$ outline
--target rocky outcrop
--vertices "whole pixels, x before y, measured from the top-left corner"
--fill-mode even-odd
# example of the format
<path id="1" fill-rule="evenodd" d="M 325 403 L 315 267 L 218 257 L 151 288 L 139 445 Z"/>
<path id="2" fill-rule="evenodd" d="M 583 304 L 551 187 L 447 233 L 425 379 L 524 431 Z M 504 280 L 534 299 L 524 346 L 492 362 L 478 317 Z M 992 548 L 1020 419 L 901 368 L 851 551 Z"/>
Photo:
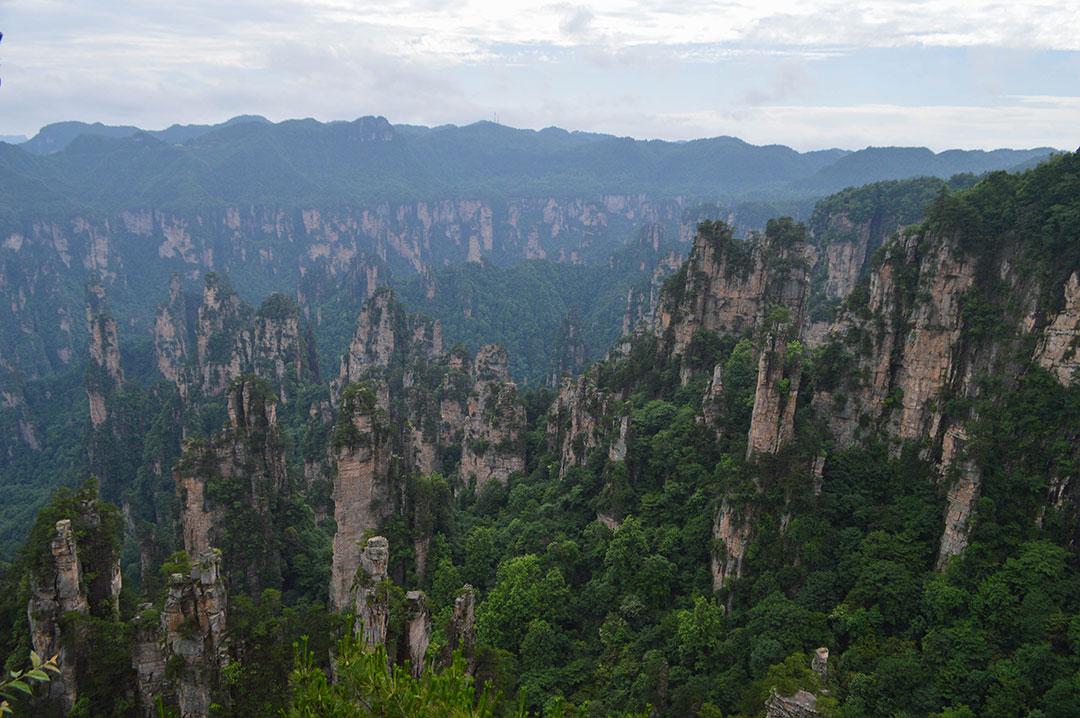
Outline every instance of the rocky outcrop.
<path id="1" fill-rule="evenodd" d="M 336 454 L 336 473 L 333 486 L 334 516 L 337 528 L 334 537 L 330 596 L 331 604 L 337 611 L 351 606 L 354 580 L 362 561 L 361 541 L 366 533 L 376 531 L 394 507 L 390 503 L 392 496 L 387 480 L 389 461 L 389 429 L 385 422 L 385 413 L 377 407 L 374 392 L 364 385 L 350 384 L 343 392 L 337 425 L 334 434 L 334 450 Z"/>
<path id="2" fill-rule="evenodd" d="M 182 372 L 189 358 L 189 331 L 186 302 L 184 297 L 182 280 L 179 275 L 173 275 L 170 281 L 168 301 L 159 306 L 154 325 L 155 362 L 158 370 L 167 381 L 179 384 Z"/>
<path id="3" fill-rule="evenodd" d="M 790 696 L 784 696 L 774 690 L 766 702 L 765 718 L 819 718 L 822 714 L 816 710 L 817 699 L 814 694 L 801 690 Z"/>
<path id="4" fill-rule="evenodd" d="M 235 382 L 230 389 L 227 401 L 229 425 L 207 442 L 189 441 L 174 471 L 174 480 L 180 507 L 179 524 L 185 549 L 191 556 L 201 555 L 214 545 L 224 550 L 224 572 L 234 586 L 243 587 L 252 595 L 258 595 L 263 588 L 280 586 L 283 560 L 275 526 L 275 510 L 288 488 L 284 442 L 278 428 L 274 398 L 266 384 L 256 377 L 248 376 Z M 244 532 L 229 526 L 240 519 L 239 513 L 243 513 Z"/>
<path id="5" fill-rule="evenodd" d="M 460 473 L 464 479 L 475 478 L 477 489 L 492 480 L 505 483 L 510 475 L 524 471 L 524 446 L 523 437 L 526 426 L 525 410 L 518 398 L 515 385 L 509 381 L 508 360 L 505 350 L 496 345 L 488 345 L 480 348 L 473 368 L 474 386 L 468 400 L 463 432 Z"/>
<path id="6" fill-rule="evenodd" d="M 455 598 L 451 618 L 447 628 L 447 640 L 443 662 L 448 664 L 454 652 L 459 652 L 466 661 L 466 670 L 470 675 L 475 672 L 476 664 L 476 620 L 475 616 L 476 602 L 476 595 L 472 585 L 466 584 Z"/>
<path id="7" fill-rule="evenodd" d="M 90 408 L 91 425 L 95 428 L 101 427 L 108 419 L 107 397 L 124 383 L 124 377 L 121 365 L 117 323 L 107 308 L 104 289 L 100 282 L 92 282 L 87 289 L 86 319 L 89 336 L 89 351 L 90 363 L 87 370 L 86 390 Z"/>
<path id="8" fill-rule="evenodd" d="M 388 580 L 389 546 L 387 539 L 381 536 L 376 536 L 369 539 L 360 555 L 360 564 L 354 578 L 355 590 L 354 609 L 355 621 L 354 630 L 365 650 L 372 650 L 386 645 L 390 613 L 390 603 L 386 584 Z"/>
<path id="9" fill-rule="evenodd" d="M 269 382 L 283 403 L 288 402 L 297 383 L 318 380 L 318 373 L 309 331 L 303 326 L 300 309 L 292 300 L 281 294 L 273 294 L 255 311 L 238 296 L 223 276 L 210 272 L 205 278 L 202 300 L 197 310 L 193 329 L 189 329 L 186 306 L 180 280 L 174 277 L 170 285 L 170 299 L 159 308 L 154 327 L 155 362 L 162 376 L 176 383 L 182 397 L 187 398 L 194 388 L 204 396 L 219 396 L 234 381 L 245 374 L 253 374 Z"/>
<path id="10" fill-rule="evenodd" d="M 563 477 L 570 468 L 582 465 L 593 450 L 606 445 L 611 456 L 617 457 L 625 453 L 625 435 L 622 430 L 624 422 L 629 431 L 629 423 L 618 398 L 599 387 L 595 372 L 590 371 L 577 378 L 569 377 L 564 378 L 554 401 L 548 412 L 547 429 L 547 440 L 549 448 L 559 459 L 559 474 Z"/>
<path id="11" fill-rule="evenodd" d="M 974 461 L 965 455 L 965 446 L 968 440 L 967 432 L 955 425 L 946 430 L 943 440 L 941 464 L 944 481 L 948 487 L 945 521 L 936 564 L 938 569 L 944 568 L 951 557 L 958 555 L 967 546 L 975 504 L 978 498 L 981 484 L 981 471 Z"/>
<path id="12" fill-rule="evenodd" d="M 136 680 L 136 695 L 140 714 L 145 718 L 152 718 L 157 715 L 157 702 L 159 698 L 164 705 L 172 705 L 176 700 L 166 676 L 166 663 L 164 637 L 161 615 L 153 609 L 153 604 L 146 603 L 140 606 L 140 612 L 132 620 L 133 636 L 131 660 Z"/>
<path id="13" fill-rule="evenodd" d="M 432 621 L 425 594 L 421 591 L 408 591 L 406 595 L 405 611 L 406 615 L 405 631 L 406 645 L 406 657 L 410 664 L 412 673 L 416 678 L 421 675 L 426 665 L 426 656 L 432 633 Z"/>
<path id="14" fill-rule="evenodd" d="M 46 657 L 59 656 L 60 674 L 50 682 L 45 701 L 60 707 L 65 714 L 71 710 L 77 700 L 76 665 L 75 656 L 71 655 L 62 641 L 60 619 L 67 613 L 89 614 L 89 602 L 83 587 L 83 569 L 78 554 L 71 520 L 66 519 L 57 522 L 55 535 L 50 544 L 51 564 L 31 579 L 31 596 L 27 612 L 30 626 L 31 644 L 38 655 Z"/>
<path id="15" fill-rule="evenodd" d="M 738 334 L 752 331 L 761 324 L 766 312 L 768 276 L 764 244 L 735 239 L 729 227 L 719 222 L 702 222 L 688 260 L 662 298 L 654 322 L 657 335 L 665 338 L 663 352 L 672 357 L 685 354 L 695 334 L 704 331 L 720 334 Z"/>
<path id="16" fill-rule="evenodd" d="M 752 528 L 751 513 L 749 509 L 738 510 L 733 501 L 725 496 L 714 519 L 712 532 L 714 547 L 711 556 L 711 572 L 714 591 L 721 591 L 725 586 L 729 579 L 738 579 L 742 574 L 742 566 Z"/>
<path id="17" fill-rule="evenodd" d="M 78 501 L 77 511 L 68 518 L 57 521 L 47 552 L 32 569 L 29 579 L 30 597 L 27 608 L 32 649 L 45 658 L 59 655 L 60 674 L 51 681 L 40 707 L 44 714 L 70 711 L 78 698 L 78 678 L 93 659 L 81 646 L 77 628 L 69 619 L 72 615 L 89 616 L 110 620 L 119 618 L 119 602 L 122 583 L 119 556 L 113 548 L 113 537 L 105 535 L 116 528 L 97 499 L 87 496 Z M 81 550 L 76 535 L 83 536 L 94 551 Z M 75 630 L 74 634 L 66 636 L 65 629 Z"/>
<path id="18" fill-rule="evenodd" d="M 1037 363 L 1052 373 L 1065 386 L 1076 382 L 1080 376 L 1077 371 L 1080 367 L 1080 274 L 1072 272 L 1064 287 L 1064 305 L 1044 330 L 1035 353 Z"/>
<path id="19" fill-rule="evenodd" d="M 212 549 L 199 555 L 189 575 L 173 574 L 170 578 L 162 616 L 168 672 L 174 685 L 179 712 L 182 718 L 204 718 L 210 715 L 210 705 L 223 699 L 220 671 L 228 660 L 227 625 L 227 598 L 222 574 L 220 553 Z"/>

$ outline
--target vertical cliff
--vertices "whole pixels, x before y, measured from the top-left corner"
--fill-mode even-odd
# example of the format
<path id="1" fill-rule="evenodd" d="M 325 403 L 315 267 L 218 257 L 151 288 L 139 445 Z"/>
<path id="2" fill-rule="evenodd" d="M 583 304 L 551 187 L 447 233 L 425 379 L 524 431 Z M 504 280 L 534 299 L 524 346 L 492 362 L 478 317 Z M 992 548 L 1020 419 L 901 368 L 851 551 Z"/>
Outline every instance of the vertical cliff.
<path id="1" fill-rule="evenodd" d="M 194 388 L 201 396 L 212 397 L 222 394 L 230 383 L 245 374 L 253 374 L 271 383 L 283 404 L 288 402 L 298 384 L 318 381 L 318 370 L 309 329 L 303 322 L 300 309 L 294 301 L 281 294 L 272 294 L 255 311 L 241 299 L 222 275 L 208 273 L 205 278 L 201 302 L 196 310 L 192 327 L 180 279 L 173 277 L 168 301 L 159 306 L 154 326 L 155 363 L 162 376 L 176 384 L 183 398 L 187 398 Z"/>
<path id="2" fill-rule="evenodd" d="M 220 671 L 228 661 L 227 616 L 227 598 L 221 568 L 221 555 L 211 548 L 197 556 L 189 575 L 173 574 L 170 579 L 161 620 L 165 639 L 166 675 L 173 684 L 180 715 L 184 718 L 205 718 L 211 714 L 211 705 L 224 699 Z"/>
<path id="3" fill-rule="evenodd" d="M 280 587 L 283 559 L 276 513 L 288 490 L 284 444 L 277 422 L 275 400 L 268 385 L 257 377 L 247 376 L 232 383 L 227 398 L 229 423 L 220 433 L 205 442 L 190 440 L 174 471 L 174 478 L 180 510 L 179 523 L 185 549 L 190 555 L 198 556 L 215 546 L 223 550 L 224 556 L 223 573 L 233 585 L 255 596 L 265 587 Z"/>
<path id="4" fill-rule="evenodd" d="M 478 350 L 473 367 L 474 386 L 468 400 L 462 442 L 460 474 L 465 479 L 475 478 L 478 489 L 491 480 L 505 483 L 510 475 L 524 471 L 524 451 L 525 411 L 518 398 L 515 386 L 509 379 L 508 360 L 505 350 L 496 345 L 487 345 Z"/>
<path id="5" fill-rule="evenodd" d="M 349 384 L 343 391 L 333 438 L 333 449 L 336 453 L 336 472 L 333 485 L 334 516 L 337 528 L 333 541 L 333 556 L 330 595 L 331 606 L 339 610 L 351 606 L 355 579 L 362 562 L 361 542 L 366 533 L 375 531 L 394 508 L 389 480 L 389 429 L 384 412 L 378 408 L 374 392 L 363 384 Z"/>
<path id="6" fill-rule="evenodd" d="M 90 408 L 91 423 L 94 428 L 100 428 L 108 419 L 107 397 L 125 382 L 121 364 L 117 324 L 107 306 L 104 287 L 98 282 L 92 282 L 87 289 L 86 318 L 89 337 L 89 363 L 86 375 L 86 390 Z"/>
<path id="7" fill-rule="evenodd" d="M 383 536 L 375 536 L 368 539 L 364 548 L 360 553 L 360 563 L 354 579 L 355 598 L 353 603 L 355 619 L 354 631 L 367 651 L 386 646 L 391 607 L 388 592 L 388 568 L 390 555 L 388 542 Z"/>
<path id="8" fill-rule="evenodd" d="M 30 594 L 27 610 L 32 648 L 43 657 L 59 656 L 60 673 L 49 685 L 46 695 L 41 697 L 39 708 L 43 715 L 66 714 L 78 700 L 80 679 L 92 665 L 94 658 L 87 643 L 81 639 L 78 617 L 93 617 L 112 621 L 118 618 L 121 583 L 119 552 L 120 520 L 116 510 L 98 501 L 96 484 L 90 484 L 54 502 L 50 515 L 64 515 L 51 528 L 44 525 L 49 519 L 41 515 L 32 536 L 48 542 L 33 551 L 29 587 Z"/>

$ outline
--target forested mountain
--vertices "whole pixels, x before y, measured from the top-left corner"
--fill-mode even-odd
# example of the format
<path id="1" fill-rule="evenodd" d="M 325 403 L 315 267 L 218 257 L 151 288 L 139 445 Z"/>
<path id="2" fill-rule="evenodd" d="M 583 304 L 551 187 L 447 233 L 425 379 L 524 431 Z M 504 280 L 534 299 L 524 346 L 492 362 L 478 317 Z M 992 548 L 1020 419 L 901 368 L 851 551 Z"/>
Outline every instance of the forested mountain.
<path id="1" fill-rule="evenodd" d="M 432 234 L 383 234 L 386 249 L 423 248 L 413 274 L 387 288 L 396 263 L 380 251 L 302 267 L 296 293 L 271 294 L 256 308 L 224 272 L 135 279 L 132 256 L 192 257 L 187 270 L 257 263 L 271 269 L 299 237 L 323 259 L 334 258 L 341 232 L 366 215 L 223 210 L 179 224 L 158 210 L 87 220 L 77 250 L 63 223 L 9 236 L 4 276 L 24 282 L 11 315 L 27 323 L 43 297 L 29 287 L 78 287 L 80 306 L 63 317 L 86 328 L 35 350 L 57 364 L 35 375 L 9 359 L 3 398 L 5 477 L 47 464 L 78 482 L 54 494 L 0 580 L 0 647 L 12 667 L 27 663 L 30 650 L 59 659 L 59 671 L 26 709 L 37 715 L 364 715 L 387 715 L 1018 716 L 1071 716 L 1080 702 L 1080 622 L 1076 466 L 1080 458 L 1080 154 L 1068 154 L 1022 173 L 886 182 L 841 192 L 819 202 L 805 223 L 778 217 L 743 238 L 719 209 L 657 204 L 544 205 L 534 226 L 596 226 L 596 217 L 662 216 L 601 267 L 544 261 L 439 266 Z M 529 386 L 513 380 L 531 372 L 489 339 L 500 332 L 516 350 L 536 351 L 532 335 L 506 318 L 477 329 L 458 319 L 470 312 L 496 318 L 489 294 L 517 292 L 507 302 L 536 303 L 534 329 L 557 347 Z M 117 308 L 138 281 L 159 282 L 150 338 L 131 331 L 137 312 Z M 436 154 L 440 135 L 484 128 L 389 128 Z M 601 340 L 614 320 L 624 332 L 599 362 L 585 342 Z M 543 132 L 529 142 L 603 144 L 608 139 Z M 199 238 L 211 215 L 235 233 L 227 242 Z M 112 140 L 84 137 L 44 160 Z M 499 205 L 523 229 L 527 202 Z M 196 139 L 279 127 L 237 125 Z M 482 230 L 462 244 L 495 252 Z M 688 227 L 689 257 L 678 262 L 680 227 Z M 319 347 L 329 325 L 347 336 Z M 87 273 L 64 273 L 79 257 Z"/>

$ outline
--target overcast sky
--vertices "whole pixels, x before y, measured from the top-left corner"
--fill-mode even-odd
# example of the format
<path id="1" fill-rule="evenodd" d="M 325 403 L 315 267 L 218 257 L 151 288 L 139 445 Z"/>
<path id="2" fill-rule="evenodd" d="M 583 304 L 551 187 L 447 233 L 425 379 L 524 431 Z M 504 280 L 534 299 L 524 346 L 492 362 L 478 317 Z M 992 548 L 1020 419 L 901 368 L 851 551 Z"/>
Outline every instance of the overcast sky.
<path id="1" fill-rule="evenodd" d="M 173 123 L 218 122 L 240 113 L 260 113 L 274 120 L 309 116 L 328 121 L 378 113 L 395 123 L 464 124 L 497 116 L 502 124 L 539 129 L 548 125 L 649 138 L 680 139 L 732 134 L 757 144 L 782 143 L 801 149 L 879 145 L 925 145 L 935 149 L 1052 146 L 1073 150 L 1080 146 L 1080 0 L 985 2 L 974 0 L 833 0 L 694 2 L 688 0 L 577 2 L 397 0 L 0 0 L 0 134 L 33 134 L 42 124 L 69 119 L 161 128 Z"/>

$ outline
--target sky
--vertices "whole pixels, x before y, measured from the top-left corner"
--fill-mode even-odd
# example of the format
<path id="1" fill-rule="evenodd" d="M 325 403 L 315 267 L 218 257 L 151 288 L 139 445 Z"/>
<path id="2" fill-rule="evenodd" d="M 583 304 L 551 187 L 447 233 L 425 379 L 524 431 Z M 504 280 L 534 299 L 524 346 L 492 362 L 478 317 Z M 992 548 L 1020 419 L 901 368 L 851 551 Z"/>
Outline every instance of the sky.
<path id="1" fill-rule="evenodd" d="M 262 114 L 273 120 L 306 117 L 327 121 L 381 114 L 394 123 L 434 125 L 496 119 L 505 125 L 538 129 L 548 126 L 670 140 L 732 135 L 756 144 L 782 143 L 800 150 L 891 145 L 926 146 L 936 149 L 1052 146 L 1068 150 L 1080 147 L 1080 0 L 985 2 L 977 0 L 721 0 L 716 2 L 615 0 L 595 3 L 449 0 L 0 0 L 0 135 L 33 135 L 41 125 L 63 120 L 97 121 L 159 129 L 175 123 L 214 123 L 239 114 Z"/>

